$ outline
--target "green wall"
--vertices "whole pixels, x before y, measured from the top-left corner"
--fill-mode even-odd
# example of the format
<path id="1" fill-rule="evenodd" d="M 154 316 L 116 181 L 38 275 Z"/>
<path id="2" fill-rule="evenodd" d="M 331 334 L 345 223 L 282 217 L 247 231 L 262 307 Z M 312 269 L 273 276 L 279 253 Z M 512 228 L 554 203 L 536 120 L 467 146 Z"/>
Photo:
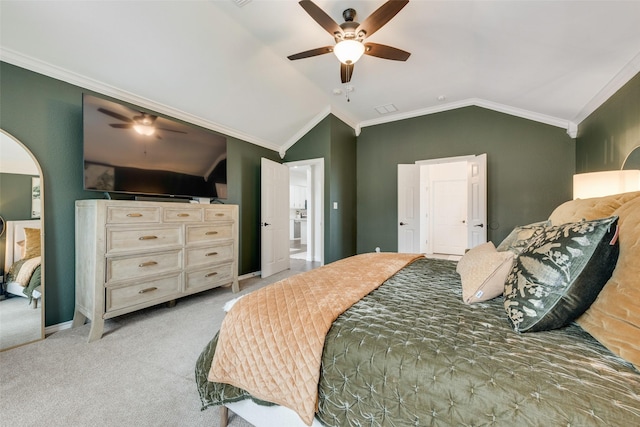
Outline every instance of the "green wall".
<path id="1" fill-rule="evenodd" d="M 621 169 L 626 156 L 636 147 L 640 145 L 640 72 L 580 124 L 576 148 L 576 172 L 579 173 Z"/>
<path id="2" fill-rule="evenodd" d="M 285 161 L 325 158 L 325 262 L 331 262 L 352 254 L 372 251 L 377 245 L 385 251 L 397 250 L 397 164 L 437 158 L 487 153 L 489 239 L 498 244 L 514 226 L 546 218 L 555 206 L 570 198 L 573 170 L 586 171 L 618 168 L 629 150 L 640 143 L 640 77 L 637 76 L 581 124 L 577 145 L 562 129 L 476 107 L 471 107 L 364 128 L 357 138 L 350 127 L 330 114 L 287 151 Z M 82 190 L 82 133 L 81 88 L 4 63 L 0 62 L 0 126 L 20 140 L 39 160 L 43 171 L 46 273 L 46 326 L 71 320 L 74 308 L 74 203 L 76 199 L 96 198 L 96 193 Z M 276 152 L 230 137 L 228 141 L 228 202 L 240 205 L 240 275 L 260 270 L 259 242 L 260 238 L 260 157 L 280 161 Z M 605 146 L 609 150 L 607 157 L 602 155 Z M 332 209 L 333 201 L 338 203 L 338 210 Z"/>
<path id="3" fill-rule="evenodd" d="M 488 239 L 498 244 L 515 226 L 545 219 L 557 205 L 571 198 L 575 153 L 575 143 L 563 129 L 477 107 L 468 107 L 450 111 L 364 128 L 357 141 L 357 252 L 371 252 L 378 246 L 384 251 L 397 251 L 397 165 L 413 163 L 418 160 L 422 160 L 487 153 L 487 183 Z"/>
<path id="4" fill-rule="evenodd" d="M 293 161 L 323 158 L 325 171 L 325 195 L 324 258 L 325 264 L 356 254 L 356 139 L 353 129 L 334 116 L 329 115 L 304 136 L 286 152 L 285 161 L 289 162 Z M 332 209 L 335 201 L 338 205 L 338 209 Z"/>
<path id="5" fill-rule="evenodd" d="M 71 320 L 75 306 L 74 213 L 74 200 L 100 197 L 97 193 L 84 191 L 82 187 L 82 93 L 90 91 L 0 61 L 0 127 L 21 141 L 39 161 L 43 172 L 44 204 L 43 210 L 45 233 L 45 324 L 49 326 Z M 240 209 L 240 252 L 239 269 L 240 275 L 260 270 L 259 241 L 260 157 L 279 160 L 277 152 L 229 137 L 228 142 L 228 203 L 238 204 Z"/>
<path id="6" fill-rule="evenodd" d="M 5 221 L 18 220 L 31 220 L 31 189 L 33 176 L 29 175 L 6 173 L 0 173 L 0 214 Z M 6 244 L 6 232 L 0 238 L 0 275 L 4 275 L 5 246 Z"/>

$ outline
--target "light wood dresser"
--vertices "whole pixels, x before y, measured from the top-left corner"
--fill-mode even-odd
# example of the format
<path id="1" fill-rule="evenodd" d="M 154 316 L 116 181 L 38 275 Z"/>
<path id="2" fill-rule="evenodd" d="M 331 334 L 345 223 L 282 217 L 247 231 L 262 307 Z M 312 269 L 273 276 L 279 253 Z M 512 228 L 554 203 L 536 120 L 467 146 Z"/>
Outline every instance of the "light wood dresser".
<path id="1" fill-rule="evenodd" d="M 87 319 L 91 320 L 89 342 L 101 339 L 103 332 L 104 320 L 147 307 L 220 286 L 231 285 L 233 292 L 238 292 L 238 206 L 234 205 L 102 200 L 78 200 L 75 209 L 75 271 L 76 300 L 73 327 L 81 326 Z"/>

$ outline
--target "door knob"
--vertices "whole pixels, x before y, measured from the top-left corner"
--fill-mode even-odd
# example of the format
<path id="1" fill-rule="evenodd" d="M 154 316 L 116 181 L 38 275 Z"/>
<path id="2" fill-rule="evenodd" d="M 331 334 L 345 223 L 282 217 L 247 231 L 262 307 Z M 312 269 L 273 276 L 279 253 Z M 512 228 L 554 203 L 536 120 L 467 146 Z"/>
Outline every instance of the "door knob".
<path id="1" fill-rule="evenodd" d="M 482 228 L 485 226 L 482 224 L 479 224 L 474 226 Z"/>
<path id="2" fill-rule="evenodd" d="M 265 227 L 270 225 L 271 224 L 265 222 L 260 224 L 263 226 L 265 226 Z"/>
<path id="3" fill-rule="evenodd" d="M 399 225 L 401 226 L 408 225 L 407 223 L 402 222 L 401 221 Z"/>

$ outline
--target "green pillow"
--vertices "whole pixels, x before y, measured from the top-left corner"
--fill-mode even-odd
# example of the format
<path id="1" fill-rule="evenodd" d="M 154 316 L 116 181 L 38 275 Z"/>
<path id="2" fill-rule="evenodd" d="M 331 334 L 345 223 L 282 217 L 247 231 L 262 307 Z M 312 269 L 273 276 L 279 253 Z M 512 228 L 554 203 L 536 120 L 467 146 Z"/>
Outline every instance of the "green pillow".
<path id="1" fill-rule="evenodd" d="M 549 220 L 515 227 L 505 239 L 500 243 L 496 249 L 499 252 L 510 251 L 516 255 L 519 255 L 523 249 L 527 247 L 531 240 L 542 233 L 547 227 L 552 226 Z"/>
<path id="2" fill-rule="evenodd" d="M 504 297 L 504 305 L 513 329 L 518 332 L 531 332 L 559 328 L 568 324 L 582 314 L 596 298 L 615 268 L 619 250 L 617 239 L 617 215 L 609 218 L 565 224 L 547 228 L 532 239 L 527 247 L 522 250 L 505 282 Z"/>

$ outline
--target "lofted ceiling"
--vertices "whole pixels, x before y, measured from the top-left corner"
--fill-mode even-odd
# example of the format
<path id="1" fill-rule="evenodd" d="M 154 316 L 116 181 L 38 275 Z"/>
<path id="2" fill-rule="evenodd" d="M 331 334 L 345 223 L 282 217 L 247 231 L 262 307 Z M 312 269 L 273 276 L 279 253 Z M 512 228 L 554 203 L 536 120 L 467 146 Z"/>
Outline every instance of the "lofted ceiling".
<path id="1" fill-rule="evenodd" d="M 476 105 L 561 127 L 574 137 L 579 123 L 640 70 L 640 1 L 478 1 L 447 1 L 413 0 L 367 41 L 389 45 L 412 52 L 406 63 L 365 56 L 356 63 L 353 77 L 349 85 L 341 84 L 338 60 L 331 54 L 289 62 L 287 55 L 332 44 L 334 39 L 293 0 L 237 0 L 194 1 L 5 1 L 0 1 L 0 58 L 4 61 L 236 137 L 282 153 L 331 112 L 358 131 L 363 127 L 470 105 Z M 355 8 L 360 23 L 385 1 L 317 0 L 316 4 L 340 25 L 344 8 Z"/>

